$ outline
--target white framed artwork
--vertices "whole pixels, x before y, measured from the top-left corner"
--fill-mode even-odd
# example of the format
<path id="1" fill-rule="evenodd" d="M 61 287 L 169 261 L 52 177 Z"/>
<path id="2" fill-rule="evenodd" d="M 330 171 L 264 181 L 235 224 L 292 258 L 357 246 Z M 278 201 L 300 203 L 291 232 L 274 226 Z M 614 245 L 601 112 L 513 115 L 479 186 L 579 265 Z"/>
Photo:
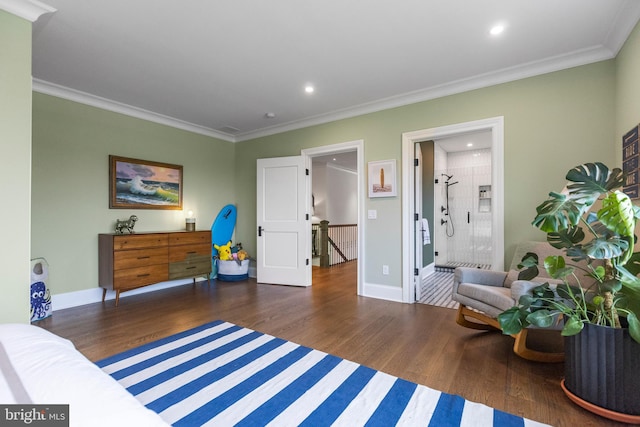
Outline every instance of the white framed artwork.
<path id="1" fill-rule="evenodd" d="M 391 160 L 373 161 L 368 163 L 368 192 L 370 198 L 383 197 L 392 197 L 397 195 L 396 172 L 396 159 Z"/>

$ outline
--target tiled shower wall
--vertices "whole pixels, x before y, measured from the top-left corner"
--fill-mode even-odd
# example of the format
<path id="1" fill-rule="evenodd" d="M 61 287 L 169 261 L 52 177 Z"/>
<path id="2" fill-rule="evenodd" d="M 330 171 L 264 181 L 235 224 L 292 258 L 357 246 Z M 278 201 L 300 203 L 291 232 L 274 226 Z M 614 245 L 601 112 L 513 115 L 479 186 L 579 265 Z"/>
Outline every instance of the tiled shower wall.
<path id="1" fill-rule="evenodd" d="M 436 265 L 456 263 L 491 264 L 492 254 L 492 234 L 491 149 L 478 150 L 452 153 L 446 153 L 446 163 L 444 158 L 436 162 L 435 177 L 438 181 L 435 193 L 435 249 L 438 253 Z M 449 187 L 448 211 L 441 212 L 441 206 L 447 207 L 446 196 L 446 177 L 442 174 L 451 175 L 450 183 L 458 182 Z M 441 226 L 441 219 L 448 222 Z"/>

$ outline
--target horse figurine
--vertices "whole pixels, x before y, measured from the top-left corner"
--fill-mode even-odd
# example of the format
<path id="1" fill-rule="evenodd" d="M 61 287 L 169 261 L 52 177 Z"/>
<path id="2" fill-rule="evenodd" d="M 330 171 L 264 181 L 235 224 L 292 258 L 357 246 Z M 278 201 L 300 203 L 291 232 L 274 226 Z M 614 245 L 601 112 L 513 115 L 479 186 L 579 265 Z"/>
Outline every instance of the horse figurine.
<path id="1" fill-rule="evenodd" d="M 116 220 L 115 231 L 116 234 L 123 234 L 126 229 L 130 234 L 135 234 L 133 229 L 135 224 L 138 219 L 137 215 L 131 215 L 128 220 Z"/>

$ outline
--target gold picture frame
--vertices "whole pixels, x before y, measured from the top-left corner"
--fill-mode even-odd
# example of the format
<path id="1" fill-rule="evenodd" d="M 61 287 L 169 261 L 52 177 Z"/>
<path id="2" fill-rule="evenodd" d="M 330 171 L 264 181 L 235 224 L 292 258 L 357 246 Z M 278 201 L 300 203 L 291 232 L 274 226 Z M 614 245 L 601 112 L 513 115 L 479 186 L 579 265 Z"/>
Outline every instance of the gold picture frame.
<path id="1" fill-rule="evenodd" d="M 182 210 L 183 196 L 183 167 L 179 165 L 109 155 L 110 170 L 110 188 L 109 209 L 155 209 Z"/>

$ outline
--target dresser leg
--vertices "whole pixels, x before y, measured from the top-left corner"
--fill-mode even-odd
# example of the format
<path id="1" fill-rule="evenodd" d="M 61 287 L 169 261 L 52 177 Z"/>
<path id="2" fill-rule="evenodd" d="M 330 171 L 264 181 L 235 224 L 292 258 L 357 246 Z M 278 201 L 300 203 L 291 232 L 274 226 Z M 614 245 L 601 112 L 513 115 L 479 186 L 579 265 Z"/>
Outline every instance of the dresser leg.
<path id="1" fill-rule="evenodd" d="M 116 290 L 115 306 L 117 307 L 119 302 L 120 290 Z"/>
<path id="2" fill-rule="evenodd" d="M 107 289 L 105 288 L 103 288 L 102 300 L 103 304 L 105 302 L 106 292 L 107 294 Z"/>

